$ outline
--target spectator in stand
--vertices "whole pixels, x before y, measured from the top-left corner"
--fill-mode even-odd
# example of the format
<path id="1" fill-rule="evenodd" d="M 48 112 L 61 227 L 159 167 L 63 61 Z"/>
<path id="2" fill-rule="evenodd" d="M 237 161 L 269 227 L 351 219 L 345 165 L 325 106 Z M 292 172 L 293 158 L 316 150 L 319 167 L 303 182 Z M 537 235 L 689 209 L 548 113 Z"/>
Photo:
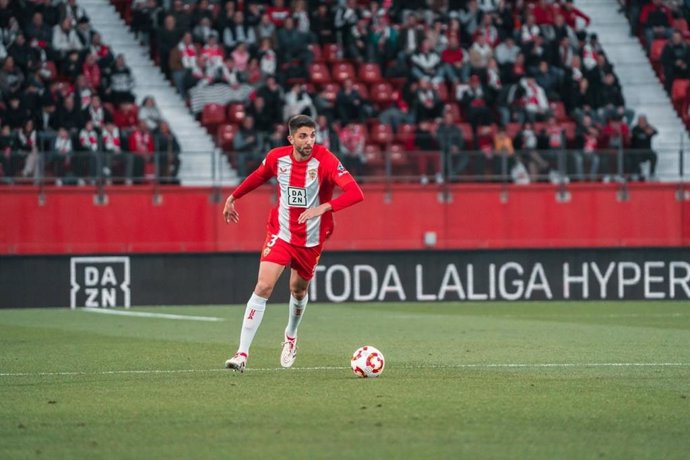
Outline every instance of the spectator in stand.
<path id="1" fill-rule="evenodd" d="M 153 27 L 154 17 L 156 14 L 157 5 L 155 0 L 133 0 L 131 9 L 132 15 L 131 26 L 136 38 L 143 44 L 150 44 L 151 40 L 151 34 Z M 165 18 L 162 22 L 165 23 Z M 177 40 L 173 42 L 176 44 Z"/>
<path id="2" fill-rule="evenodd" d="M 173 74 L 174 81 L 179 93 L 185 97 L 187 96 L 187 90 L 193 86 L 192 74 L 201 70 L 197 68 L 197 51 L 193 41 L 192 34 L 186 31 L 183 35 L 181 40 L 177 47 L 180 53 L 181 61 L 183 69 L 180 70 Z"/>
<path id="3" fill-rule="evenodd" d="M 88 53 L 85 57 L 81 72 L 86 79 L 90 87 L 94 89 L 97 89 L 101 87 L 102 77 L 102 72 L 100 67 L 97 61 L 96 55 Z"/>
<path id="4" fill-rule="evenodd" d="M 492 113 L 488 106 L 485 91 L 478 75 L 471 75 L 470 82 L 468 87 L 464 89 L 459 88 L 460 94 L 459 99 L 463 106 L 463 111 L 467 118 L 475 130 L 478 125 L 487 125 L 492 123 Z"/>
<path id="5" fill-rule="evenodd" d="M 392 103 L 385 109 L 379 112 L 378 117 L 380 122 L 391 126 L 394 131 L 397 131 L 398 126 L 403 123 L 414 123 L 415 114 L 409 111 L 409 105 L 401 96 L 400 91 L 395 91 L 394 94 Z"/>
<path id="6" fill-rule="evenodd" d="M 631 135 L 631 150 L 625 157 L 628 162 L 627 169 L 632 172 L 635 176 L 642 178 L 643 176 L 641 166 L 642 163 L 649 162 L 649 172 L 647 179 L 654 179 L 657 162 L 657 154 L 652 148 L 652 139 L 659 133 L 648 121 L 646 115 L 639 114 L 637 124 L 633 127 Z"/>
<path id="7" fill-rule="evenodd" d="M 469 157 L 466 153 L 462 151 L 464 147 L 464 138 L 461 130 L 454 122 L 452 111 L 444 110 L 443 119 L 436 131 L 436 137 L 438 141 L 442 157 L 442 161 L 448 178 L 452 179 L 464 172 L 469 162 Z"/>
<path id="8" fill-rule="evenodd" d="M 468 55 L 460 46 L 458 37 L 451 36 L 448 41 L 448 47 L 441 52 L 441 71 L 446 81 L 455 84 L 467 81 L 470 71 L 470 66 L 468 62 Z"/>
<path id="9" fill-rule="evenodd" d="M 356 123 L 344 125 L 340 132 L 340 150 L 342 157 L 343 166 L 349 171 L 357 177 L 361 177 L 364 171 L 364 166 L 366 162 L 366 158 L 364 154 L 366 135 L 362 124 Z"/>
<path id="10" fill-rule="evenodd" d="M 247 115 L 242 121 L 239 129 L 233 139 L 233 149 L 237 156 L 237 160 L 236 165 L 238 169 L 238 173 L 240 177 L 247 177 L 250 167 L 255 167 L 261 160 L 264 152 L 259 150 L 259 135 L 255 128 L 253 117 Z"/>
<path id="11" fill-rule="evenodd" d="M 675 79 L 681 79 L 690 78 L 690 71 L 689 67 L 690 59 L 690 46 L 684 41 L 681 33 L 677 30 L 672 33 L 671 38 L 664 47 L 661 57 L 661 61 L 663 68 L 665 80 L 664 83 L 667 91 L 670 93 Z"/>
<path id="12" fill-rule="evenodd" d="M 93 34 L 91 47 L 87 51 L 88 53 L 96 55 L 98 63 L 104 73 L 109 70 L 112 65 L 114 58 L 109 46 L 101 42 L 101 35 L 97 32 Z"/>
<path id="13" fill-rule="evenodd" d="M 417 16 L 414 13 L 407 16 L 405 24 L 400 29 L 398 36 L 399 43 L 398 47 L 401 59 L 406 59 L 410 57 L 418 50 L 420 45 L 424 38 L 423 24 L 419 24 Z"/>
<path id="14" fill-rule="evenodd" d="M 140 121 L 137 126 L 137 129 L 132 132 L 129 136 L 128 142 L 129 146 L 129 150 L 133 155 L 133 180 L 138 181 L 144 174 L 145 163 L 150 163 L 153 159 L 155 146 L 153 137 L 145 121 Z"/>
<path id="15" fill-rule="evenodd" d="M 98 132 L 102 132 L 104 127 L 107 122 L 112 121 L 111 113 L 104 109 L 103 105 L 99 96 L 96 95 L 92 97 L 91 102 L 82 115 L 82 120 L 87 120 L 92 122 L 94 127 Z"/>
<path id="16" fill-rule="evenodd" d="M 526 165 L 530 178 L 530 182 L 535 182 L 539 181 L 541 177 L 547 173 L 549 169 L 549 163 L 538 153 L 539 141 L 538 136 L 532 123 L 528 121 L 523 124 L 521 129 L 515 137 L 513 141 L 514 148 L 520 151 L 520 161 Z"/>
<path id="17" fill-rule="evenodd" d="M 337 94 L 335 103 L 337 110 L 337 117 L 343 125 L 352 122 L 363 122 L 366 117 L 365 102 L 358 91 L 353 86 L 352 80 L 348 78 L 343 82 L 343 86 Z"/>
<path id="18" fill-rule="evenodd" d="M 658 38 L 666 39 L 671 36 L 672 30 L 673 19 L 671 10 L 667 6 L 663 4 L 663 0 L 653 0 L 643 7 L 640 16 L 640 25 L 643 27 L 647 48 L 649 50 L 653 41 Z"/>
<path id="19" fill-rule="evenodd" d="M 572 153 L 575 161 L 576 179 L 582 181 L 586 179 L 593 181 L 597 180 L 599 168 L 601 160 L 598 151 L 599 146 L 598 142 L 601 132 L 591 117 L 584 115 L 578 127 L 576 133 L 576 148 L 580 151 Z M 588 175 L 585 176 L 585 159 L 590 164 Z"/>
<path id="20" fill-rule="evenodd" d="M 161 121 L 158 132 L 155 138 L 156 146 L 156 152 L 157 174 L 161 182 L 172 184 L 178 183 L 177 178 L 181 162 L 179 157 L 181 150 L 180 146 L 174 134 L 171 132 L 169 124 L 165 121 Z"/>
<path id="21" fill-rule="evenodd" d="M 373 52 L 370 48 L 369 36 L 370 34 L 369 25 L 366 19 L 359 19 L 351 29 L 348 40 L 345 45 L 345 57 L 359 63 L 366 61 L 371 61 Z"/>
<path id="22" fill-rule="evenodd" d="M 282 123 L 283 119 L 284 101 L 284 96 L 282 88 L 278 84 L 274 76 L 267 77 L 264 85 L 258 88 L 257 92 L 257 96 L 264 99 L 268 114 L 268 117 L 271 121 L 272 126 Z"/>
<path id="23" fill-rule="evenodd" d="M 277 28 L 283 27 L 287 21 L 288 18 L 291 17 L 291 12 L 289 8 L 285 6 L 284 0 L 272 0 L 272 6 L 267 7 L 266 12 L 270 19 Z"/>
<path id="24" fill-rule="evenodd" d="M 597 96 L 590 86 L 589 82 L 586 78 L 582 78 L 579 83 L 575 92 L 571 93 L 569 109 L 569 112 L 574 119 L 579 123 L 581 122 L 583 116 L 586 115 L 597 119 L 598 100 Z"/>
<path id="25" fill-rule="evenodd" d="M 30 43 L 34 44 L 43 50 L 52 43 L 52 39 L 53 33 L 49 25 L 45 23 L 44 16 L 41 11 L 35 11 L 32 16 L 31 23 L 27 25 L 26 30 L 27 38 Z"/>
<path id="26" fill-rule="evenodd" d="M 537 37 L 541 35 L 541 30 L 539 26 L 536 22 L 535 14 L 529 12 L 526 16 L 525 21 L 522 25 L 520 29 L 520 41 L 522 46 L 524 47 L 531 43 L 535 41 Z"/>
<path id="27" fill-rule="evenodd" d="M 175 18 L 176 23 L 178 28 L 183 31 L 191 30 L 193 26 L 192 20 L 192 16 L 190 13 L 191 6 L 186 4 L 181 0 L 173 0 L 173 6 L 172 13 Z"/>
<path id="28" fill-rule="evenodd" d="M 69 132 L 65 128 L 60 128 L 55 139 L 50 153 L 46 155 L 47 165 L 51 168 L 56 180 L 56 185 L 62 185 L 67 172 L 74 156 L 74 151 L 71 137 Z"/>
<path id="29" fill-rule="evenodd" d="M 27 119 L 17 134 L 17 139 L 16 146 L 18 155 L 14 159 L 14 172 L 18 171 L 20 163 L 23 158 L 24 166 L 22 172 L 22 177 L 27 178 L 38 178 L 42 171 L 39 156 L 39 148 L 37 140 L 37 133 L 34 127 L 33 120 Z"/>
<path id="30" fill-rule="evenodd" d="M 60 65 L 58 66 L 60 70 L 60 74 L 65 78 L 70 81 L 74 81 L 78 75 L 80 75 L 82 70 L 82 66 L 80 62 L 79 52 L 73 50 L 67 52 L 66 58 L 60 61 Z"/>
<path id="31" fill-rule="evenodd" d="M 240 43 L 244 43 L 247 47 L 252 48 L 256 46 L 257 42 L 256 34 L 253 27 L 246 24 L 243 12 L 241 11 L 235 11 L 231 21 L 227 22 L 222 30 L 223 42 L 227 52 L 231 52 Z"/>
<path id="32" fill-rule="evenodd" d="M 81 51 L 83 46 L 79 38 L 70 18 L 67 17 L 61 20 L 60 24 L 54 26 L 52 37 L 52 49 L 56 51 L 61 59 L 70 51 Z"/>
<path id="33" fill-rule="evenodd" d="M 439 154 L 439 146 L 434 131 L 435 127 L 433 121 L 422 121 L 417 124 L 414 136 L 414 149 L 418 151 L 416 156 L 418 172 L 420 176 L 420 182 L 424 185 L 429 183 L 428 175 L 432 175 L 438 185 L 443 183 L 444 179 L 441 170 L 441 158 Z"/>
<path id="34" fill-rule="evenodd" d="M 247 48 L 246 44 L 240 42 L 230 54 L 234 63 L 236 69 L 240 75 L 241 80 L 246 81 L 248 80 L 248 69 L 251 56 Z"/>
<path id="35" fill-rule="evenodd" d="M 24 75 L 20 68 L 16 66 L 13 56 L 7 56 L 4 61 L 0 70 L 0 93 L 5 97 L 19 93 L 24 83 L 25 79 Z"/>
<path id="36" fill-rule="evenodd" d="M 15 164 L 17 161 L 22 162 L 22 157 L 17 154 L 14 135 L 8 125 L 3 125 L 0 129 L 0 172 L 4 178 L 3 182 L 11 183 L 15 174 Z"/>
<path id="37" fill-rule="evenodd" d="M 83 17 L 79 19 L 75 30 L 80 41 L 83 49 L 88 49 L 91 45 L 94 32 L 91 27 L 90 21 L 87 17 Z"/>
<path id="38" fill-rule="evenodd" d="M 261 153 L 267 151 L 266 146 L 268 142 L 268 138 L 273 129 L 273 121 L 271 117 L 271 113 L 268 109 L 262 96 L 255 95 L 252 99 L 246 111 L 246 115 L 252 117 L 254 121 L 254 125 L 257 133 L 258 141 L 258 149 Z"/>
<path id="39" fill-rule="evenodd" d="M 78 138 L 79 142 L 79 147 L 74 154 L 74 161 L 78 177 L 90 177 L 92 181 L 103 172 L 103 167 L 98 168 L 101 162 L 100 153 L 100 145 L 98 132 L 94 128 L 92 121 L 86 121 L 85 125 L 79 132 Z"/>
<path id="40" fill-rule="evenodd" d="M 423 78 L 419 82 L 419 88 L 416 95 L 415 114 L 417 122 L 428 120 L 433 120 L 442 116 L 443 104 L 436 89 L 432 85 L 431 80 Z"/>
<path id="41" fill-rule="evenodd" d="M 170 68 L 169 63 L 171 50 L 177 46 L 181 37 L 181 32 L 177 27 L 175 18 L 171 13 L 165 16 L 163 23 L 163 27 L 156 31 L 157 46 L 161 69 L 165 75 L 170 75 Z"/>
<path id="42" fill-rule="evenodd" d="M 548 100 L 560 100 L 560 92 L 563 73 L 558 68 L 552 67 L 545 61 L 541 61 L 539 64 L 538 70 L 535 75 L 535 81 L 544 91 Z"/>
<path id="43" fill-rule="evenodd" d="M 630 123 L 634 117 L 634 111 L 625 107 L 625 101 L 620 87 L 613 72 L 606 72 L 600 88 L 599 87 L 600 99 L 599 119 L 605 124 L 613 115 L 623 116 Z"/>
<path id="44" fill-rule="evenodd" d="M 544 138 L 545 149 L 541 156 L 551 164 L 557 166 L 557 170 L 561 177 L 567 176 L 567 143 L 564 128 L 558 122 L 554 116 L 550 116 L 547 120 L 542 135 Z"/>
<path id="45" fill-rule="evenodd" d="M 212 22 L 214 19 L 214 12 L 208 0 L 198 0 L 192 14 L 192 18 L 191 20 L 193 24 L 199 24 L 203 18 L 207 18 Z"/>
<path id="46" fill-rule="evenodd" d="M 273 48 L 272 41 L 269 37 L 261 40 L 260 48 L 257 54 L 259 61 L 259 65 L 263 80 L 270 76 L 275 77 L 277 66 L 277 56 Z"/>
<path id="47" fill-rule="evenodd" d="M 564 15 L 566 24 L 577 32 L 589 26 L 590 22 L 590 17 L 574 6 L 573 0 L 564 0 L 561 4 L 561 14 Z"/>
<path id="48" fill-rule="evenodd" d="M 502 42 L 497 45 L 494 51 L 494 55 L 502 74 L 504 80 L 506 80 L 506 76 L 510 74 L 510 70 L 517 60 L 517 58 L 521 51 L 519 47 L 515 45 L 515 41 L 511 36 L 505 38 Z"/>
<path id="49" fill-rule="evenodd" d="M 130 69 L 127 65 L 123 54 L 119 54 L 116 58 L 113 66 L 111 69 L 109 78 L 110 82 L 106 92 L 109 101 L 115 104 L 120 104 L 126 102 L 134 102 L 134 96 L 132 92 L 135 82 Z"/>
<path id="50" fill-rule="evenodd" d="M 277 31 L 277 38 L 279 62 L 287 65 L 285 78 L 295 77 L 302 78 L 306 77 L 306 70 L 313 58 L 312 54 L 308 47 L 310 39 L 308 35 L 297 30 L 294 26 L 294 21 L 291 17 L 287 17 L 284 22 L 284 26 Z M 293 59 L 298 64 L 292 65 Z"/>
<path id="51" fill-rule="evenodd" d="M 448 46 L 449 42 L 449 38 L 446 32 L 446 25 L 440 18 L 436 18 L 433 22 L 431 27 L 426 33 L 425 40 L 429 42 L 430 49 L 440 55 Z"/>
<path id="52" fill-rule="evenodd" d="M 102 134 L 103 154 L 103 172 L 107 182 L 110 183 L 113 169 L 116 165 L 124 164 L 125 171 L 124 172 L 126 179 L 131 183 L 133 164 L 133 158 L 131 154 L 122 152 L 121 145 L 121 140 L 119 130 L 112 121 L 108 121 L 104 126 Z"/>
<path id="53" fill-rule="evenodd" d="M 219 12 L 215 20 L 214 25 L 214 29 L 224 36 L 224 32 L 227 27 L 234 25 L 235 21 L 235 13 L 236 11 L 235 2 L 229 1 L 225 2 L 221 12 Z M 253 4 L 256 2 L 250 2 Z"/>
<path id="54" fill-rule="evenodd" d="M 317 9 L 311 20 L 311 30 L 315 35 L 317 42 L 322 45 L 329 43 L 335 43 L 336 39 L 335 34 L 335 29 L 334 16 L 329 9 L 329 5 L 324 2 L 319 2 Z"/>
<path id="55" fill-rule="evenodd" d="M 505 73 L 502 77 L 503 81 L 509 84 L 514 84 L 518 83 L 525 77 L 527 72 L 526 68 L 525 55 L 521 52 L 517 54 L 516 59 L 514 64 L 508 66 L 504 69 Z"/>
<path id="56" fill-rule="evenodd" d="M 277 29 L 275 25 L 271 20 L 267 13 L 262 14 L 261 19 L 259 23 L 256 27 L 256 31 L 257 39 L 260 41 L 267 39 L 275 40 L 276 36 L 276 31 Z"/>
<path id="57" fill-rule="evenodd" d="M 337 130 L 333 127 L 333 123 L 330 123 L 327 117 L 320 113 L 316 120 L 317 125 L 316 138 L 316 143 L 321 144 L 339 157 L 341 156 L 340 141 Z"/>
<path id="58" fill-rule="evenodd" d="M 77 106 L 74 93 L 64 98 L 61 106 L 58 107 L 57 112 L 57 120 L 58 126 L 67 130 L 72 135 L 76 135 L 81 128 L 84 122 L 83 115 L 81 108 Z"/>
<path id="59" fill-rule="evenodd" d="M 481 24 L 477 29 L 474 35 L 476 36 L 483 35 L 487 44 L 493 48 L 497 45 L 500 39 L 498 29 L 494 26 L 493 21 L 493 16 L 490 14 L 484 14 L 482 17 Z"/>
<path id="60" fill-rule="evenodd" d="M 156 104 L 155 100 L 151 95 L 144 98 L 138 112 L 138 120 L 146 123 L 149 130 L 153 132 L 157 131 L 160 123 L 164 120 Z"/>
<path id="61" fill-rule="evenodd" d="M 201 55 L 205 57 L 206 68 L 204 70 L 206 75 L 213 76 L 217 75 L 224 63 L 224 58 L 225 54 L 223 48 L 219 45 L 217 33 L 213 30 L 207 38 L 206 43 L 202 48 Z M 244 63 L 246 69 L 246 60 Z"/>
<path id="62" fill-rule="evenodd" d="M 544 89 L 538 85 L 534 77 L 528 76 L 520 81 L 520 84 L 524 93 L 524 113 L 527 119 L 533 122 L 546 119 L 550 114 L 548 99 Z"/>
<path id="63" fill-rule="evenodd" d="M 504 126 L 500 124 L 494 135 L 493 146 L 492 165 L 493 175 L 503 181 L 508 181 L 511 176 L 511 172 L 516 163 L 515 155 L 515 151 L 512 140 L 508 135 Z"/>
<path id="64" fill-rule="evenodd" d="M 383 16 L 375 27 L 371 32 L 368 38 L 371 55 L 370 60 L 379 64 L 382 68 L 386 68 L 389 62 L 394 62 L 398 53 L 398 30 L 396 26 L 391 23 L 387 16 Z"/>
<path id="65" fill-rule="evenodd" d="M 213 29 L 211 20 L 207 17 L 203 17 L 200 21 L 192 30 L 192 34 L 195 41 L 203 44 L 207 43 L 210 36 L 214 34 L 217 36 L 217 32 Z"/>
<path id="66" fill-rule="evenodd" d="M 481 76 L 485 76 L 486 68 L 489 62 L 493 57 L 493 49 L 486 41 L 486 37 L 483 35 L 479 35 L 475 38 L 474 42 L 469 51 L 470 64 L 473 72 Z"/>
<path id="67" fill-rule="evenodd" d="M 312 99 L 304 85 L 298 84 L 294 84 L 285 96 L 285 103 L 283 117 L 285 121 L 295 115 L 304 114 L 309 116 L 313 119 L 316 118 L 317 113 Z"/>
<path id="68" fill-rule="evenodd" d="M 461 43 L 467 44 L 472 42 L 472 38 L 479 26 L 482 14 L 481 9 L 480 11 L 476 0 L 469 0 L 466 4 L 464 9 L 461 9 L 458 14 L 461 25 Z"/>
<path id="69" fill-rule="evenodd" d="M 124 131 L 135 127 L 138 123 L 137 106 L 133 103 L 127 102 L 120 105 L 119 109 L 115 110 L 113 116 L 113 120 L 116 126 Z"/>
<path id="70" fill-rule="evenodd" d="M 625 149 L 629 147 L 630 143 L 630 131 L 629 127 L 620 115 L 614 115 L 608 119 L 608 121 L 602 130 L 602 138 L 606 140 L 608 144 L 608 155 L 604 155 L 602 159 L 602 166 L 604 170 L 609 170 L 608 164 L 612 162 L 617 163 L 613 160 L 618 155 L 623 155 Z M 626 171 L 617 171 L 622 175 Z M 619 175 L 618 179 L 623 179 Z M 622 165 L 625 166 L 625 160 Z"/>
<path id="71" fill-rule="evenodd" d="M 411 71 L 414 78 L 418 80 L 427 79 L 425 80 L 430 80 L 433 85 L 437 85 L 443 81 L 443 74 L 441 64 L 441 59 L 438 53 L 433 50 L 429 41 L 425 39 L 421 43 L 419 48 L 415 54 L 411 57 L 412 66 Z"/>

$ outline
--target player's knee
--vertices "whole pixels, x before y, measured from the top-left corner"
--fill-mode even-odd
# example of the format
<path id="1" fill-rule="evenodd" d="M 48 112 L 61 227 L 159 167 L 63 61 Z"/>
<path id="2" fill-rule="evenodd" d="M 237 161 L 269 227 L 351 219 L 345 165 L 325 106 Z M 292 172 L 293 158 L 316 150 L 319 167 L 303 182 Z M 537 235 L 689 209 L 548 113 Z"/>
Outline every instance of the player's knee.
<path id="1" fill-rule="evenodd" d="M 271 296 L 273 288 L 272 284 L 259 280 L 256 285 L 254 292 L 259 296 L 267 299 Z"/>
<path id="2" fill-rule="evenodd" d="M 298 300 L 302 300 L 307 294 L 307 289 L 308 288 L 291 286 L 291 293 L 294 298 Z"/>

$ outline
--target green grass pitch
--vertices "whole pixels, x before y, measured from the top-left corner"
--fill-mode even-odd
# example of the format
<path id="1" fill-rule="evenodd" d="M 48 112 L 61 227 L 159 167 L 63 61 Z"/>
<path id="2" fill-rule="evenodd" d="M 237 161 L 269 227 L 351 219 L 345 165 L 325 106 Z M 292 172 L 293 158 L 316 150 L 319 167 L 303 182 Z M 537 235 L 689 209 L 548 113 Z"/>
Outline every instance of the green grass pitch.
<path id="1" fill-rule="evenodd" d="M 564 459 L 687 459 L 690 451 L 690 304 L 673 302 L 557 303 L 310 304 L 301 327 L 298 358 L 293 370 L 279 369 L 280 342 L 287 317 L 286 303 L 271 302 L 252 349 L 248 370 L 242 375 L 221 368 L 236 346 L 244 307 L 176 307 L 136 308 L 128 311 L 222 318 L 217 322 L 109 315 L 66 309 L 0 311 L 0 459 L 48 458 L 55 459 L 106 458 L 158 459 L 181 458 L 307 458 L 476 459 L 489 458 Z M 378 347 L 386 356 L 386 368 L 379 379 L 358 379 L 349 368 L 350 356 L 357 347 L 367 344 Z"/>

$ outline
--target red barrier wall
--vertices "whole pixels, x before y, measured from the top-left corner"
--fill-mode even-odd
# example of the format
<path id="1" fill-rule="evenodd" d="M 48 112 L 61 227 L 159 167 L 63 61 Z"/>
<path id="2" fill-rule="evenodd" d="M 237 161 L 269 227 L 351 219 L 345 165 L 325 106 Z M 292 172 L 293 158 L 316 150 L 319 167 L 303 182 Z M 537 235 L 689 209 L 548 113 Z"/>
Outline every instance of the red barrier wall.
<path id="1" fill-rule="evenodd" d="M 328 249 L 424 249 L 424 232 L 436 232 L 436 248 L 459 249 L 468 248 L 682 246 L 690 244 L 690 209 L 687 201 L 677 201 L 678 184 L 633 184 L 628 187 L 628 201 L 618 201 L 619 184 L 575 184 L 568 187 L 572 199 L 567 202 L 556 201 L 556 187 L 546 184 L 529 186 L 455 185 L 445 187 L 406 185 L 368 185 L 365 189 L 365 202 L 336 214 L 336 228 Z M 224 198 L 230 190 L 223 190 L 220 202 L 214 204 L 210 188 L 161 188 L 162 203 L 154 204 L 152 187 L 108 187 L 108 205 L 94 205 L 95 189 L 59 187 L 45 189 L 45 200 L 42 205 L 35 187 L 8 187 L 0 189 L 0 254 L 256 251 L 263 241 L 268 210 L 273 204 L 273 189 L 266 187 L 255 191 L 238 202 L 240 225 L 226 225 L 221 217 Z M 441 201 L 443 190 L 449 194 L 450 202 Z"/>

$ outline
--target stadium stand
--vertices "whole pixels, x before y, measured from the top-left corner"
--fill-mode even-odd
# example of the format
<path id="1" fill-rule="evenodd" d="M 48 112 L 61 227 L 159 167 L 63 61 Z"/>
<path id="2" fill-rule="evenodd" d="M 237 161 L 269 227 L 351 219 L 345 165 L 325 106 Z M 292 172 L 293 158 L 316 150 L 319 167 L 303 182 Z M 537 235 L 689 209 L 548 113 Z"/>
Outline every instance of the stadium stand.
<path id="1" fill-rule="evenodd" d="M 608 47 L 589 28 L 592 14 L 605 3 L 618 7 L 617 1 L 525 0 L 458 0 L 443 2 L 293 1 L 170 2 L 110 0 L 134 34 L 117 35 L 106 0 L 67 0 L 52 6 L 30 1 L 20 15 L 18 1 L 1 1 L 4 61 L 0 71 L 0 89 L 3 93 L 3 174 L 7 180 L 36 174 L 37 158 L 43 158 L 47 175 L 67 174 L 77 183 L 96 177 L 107 179 L 106 171 L 133 181 L 157 178 L 158 163 L 150 153 L 96 154 L 105 149 L 104 124 L 95 126 L 99 146 L 90 154 L 79 138 L 93 99 L 102 99 L 106 117 L 118 127 L 122 149 L 127 151 L 129 133 L 150 129 L 137 127 L 141 109 L 134 102 L 152 94 L 163 118 L 169 121 L 183 152 L 181 170 L 210 171 L 213 159 L 194 165 L 200 157 L 212 158 L 213 145 L 200 144 L 208 154 L 188 157 L 190 139 L 207 137 L 193 124 L 177 121 L 196 118 L 236 169 L 248 170 L 241 162 L 285 141 L 282 124 L 291 113 L 323 114 L 339 136 L 355 121 L 364 146 L 357 150 L 356 171 L 365 178 L 391 173 L 417 181 L 426 175 L 419 169 L 429 156 L 441 156 L 426 165 L 428 174 L 440 174 L 440 180 L 507 180 L 506 175 L 524 165 L 533 180 L 599 180 L 623 174 L 628 180 L 651 176 L 635 161 L 616 162 L 616 155 L 635 145 L 630 133 L 635 117 L 617 59 L 619 42 Z M 435 135 L 445 113 L 449 113 L 462 136 L 463 151 L 448 151 L 436 142 Z M 67 169 L 47 166 L 62 158 L 53 152 L 54 139 L 61 126 L 70 131 L 76 162 L 66 162 Z M 687 119 L 688 77 L 666 80 L 675 106 Z M 235 152 L 235 139 L 247 114 L 251 116 L 258 140 L 244 152 Z M 669 45 L 653 36 L 648 47 L 652 64 L 664 76 L 663 54 Z M 490 166 L 498 144 L 516 152 L 503 169 Z M 688 34 L 682 8 L 677 10 L 669 28 L 676 27 L 684 44 Z M 157 83 L 159 73 L 138 55 L 143 42 L 168 82 Z M 653 117 L 645 107 L 645 112 L 664 138 L 671 120 Z M 456 177 L 446 165 L 457 162 L 459 156 L 468 156 L 467 167 Z M 647 2 L 630 0 L 625 6 L 630 13 L 638 5 L 642 17 Z M 636 32 L 645 46 L 649 36 L 642 25 Z M 354 154 L 339 142 L 343 158 Z M 116 52 L 103 43 L 103 37 L 111 38 Z M 29 117 L 37 128 L 24 124 Z"/>

